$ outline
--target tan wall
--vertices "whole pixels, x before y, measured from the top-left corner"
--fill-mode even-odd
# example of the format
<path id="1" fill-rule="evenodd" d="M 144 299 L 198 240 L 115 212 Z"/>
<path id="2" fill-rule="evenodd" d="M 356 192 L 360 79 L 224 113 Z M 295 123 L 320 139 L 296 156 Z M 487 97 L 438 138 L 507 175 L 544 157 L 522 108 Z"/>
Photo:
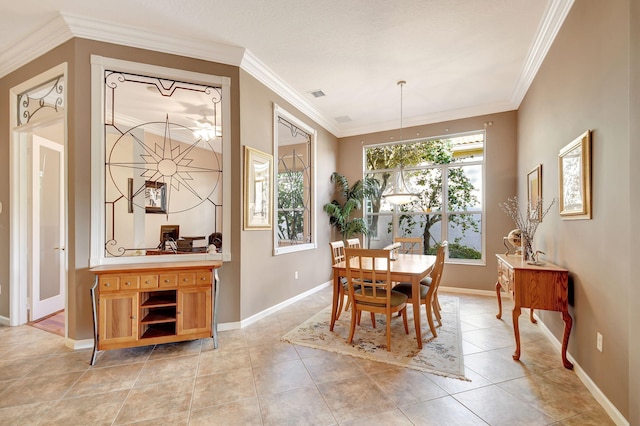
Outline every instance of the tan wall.
<path id="1" fill-rule="evenodd" d="M 559 196 L 557 156 L 560 149 L 587 129 L 593 130 L 592 168 L 593 219 L 587 220 L 561 221 L 557 208 L 553 209 L 539 229 L 534 248 L 547 252 L 546 258 L 569 269 L 572 286 L 571 308 L 574 324 L 568 350 L 580 366 L 625 417 L 629 414 L 629 306 L 631 253 L 629 249 L 630 198 L 637 198 L 638 175 L 631 176 L 629 158 L 636 170 L 638 156 L 631 156 L 629 128 L 629 3 L 625 1 L 603 2 L 596 0 L 576 1 L 525 98 L 518 112 L 518 170 L 520 199 L 526 197 L 525 175 L 534 164 L 543 163 L 543 197 L 547 200 Z M 539 312 L 544 322 L 558 338 L 564 325 L 560 316 L 550 312 Z M 604 349 L 601 354 L 596 348 L 596 332 L 603 333 Z M 639 400 L 636 389 L 635 410 Z"/>
<path id="2" fill-rule="evenodd" d="M 241 143 L 273 155 L 273 106 L 274 102 L 306 124 L 317 130 L 315 173 L 316 204 L 313 210 L 317 228 L 317 249 L 273 256 L 273 235 L 271 230 L 257 230 L 243 231 L 241 239 L 243 248 L 241 262 L 242 318 L 247 318 L 331 279 L 331 260 L 329 248 L 330 234 L 327 215 L 322 211 L 322 205 L 330 201 L 329 197 L 333 192 L 329 177 L 336 167 L 337 142 L 335 137 L 306 117 L 246 72 L 240 71 L 241 89 L 240 98 L 241 106 Z M 299 271 L 299 280 L 294 279 L 294 271 Z M 241 179 L 241 174 L 237 173 L 234 178 Z"/>
<path id="3" fill-rule="evenodd" d="M 516 112 L 513 111 L 402 129 L 406 140 L 416 137 L 426 138 L 471 131 L 483 130 L 487 122 L 485 152 L 486 193 L 485 197 L 486 211 L 486 229 L 484 230 L 486 238 L 486 265 L 471 265 L 447 264 L 441 285 L 445 287 L 457 287 L 481 290 L 495 290 L 497 264 L 494 253 L 504 253 L 503 238 L 515 225 L 500 209 L 499 204 L 516 193 Z M 362 178 L 363 168 L 363 146 L 388 142 L 394 137 L 399 138 L 399 130 L 348 137 L 339 140 L 338 169 L 351 183 Z"/>
<path id="4" fill-rule="evenodd" d="M 629 379 L 629 414 L 628 418 L 633 425 L 640 425 L 640 340 L 637 334 L 637 326 L 640 322 L 640 310 L 637 306 L 640 302 L 640 287 L 637 283 L 640 276 L 640 262 L 630 262 L 629 275 L 629 296 L 628 300 L 629 324 L 635 324 L 634 328 L 630 326 L 628 335 L 630 360 Z M 640 0 L 632 0 L 631 5 L 631 10 L 629 14 L 630 32 L 630 115 L 629 135 L 640 135 L 640 97 L 640 24 Z M 640 253 L 640 224 L 637 220 L 640 204 L 637 185 L 640 180 L 640 168 L 637 163 L 640 158 L 640 145 L 635 138 L 631 138 L 629 158 L 630 182 L 628 197 L 630 201 L 630 211 L 635 213 L 630 214 L 629 253 Z"/>

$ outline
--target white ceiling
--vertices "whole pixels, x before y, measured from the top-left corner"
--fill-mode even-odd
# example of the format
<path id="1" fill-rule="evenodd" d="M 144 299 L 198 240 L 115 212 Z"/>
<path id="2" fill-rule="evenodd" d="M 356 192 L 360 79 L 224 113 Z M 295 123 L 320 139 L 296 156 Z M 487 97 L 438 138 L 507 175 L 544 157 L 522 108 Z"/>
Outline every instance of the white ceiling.
<path id="1" fill-rule="evenodd" d="M 181 54 L 240 66 L 339 137 L 398 128 L 400 124 L 400 90 L 396 82 L 404 79 L 403 127 L 516 109 L 519 105 L 574 0 L 179 0 L 112 0 L 105 2 L 82 0 L 0 0 L 0 77 L 74 36 Z M 309 92 L 321 89 L 327 96 L 315 99 Z"/>

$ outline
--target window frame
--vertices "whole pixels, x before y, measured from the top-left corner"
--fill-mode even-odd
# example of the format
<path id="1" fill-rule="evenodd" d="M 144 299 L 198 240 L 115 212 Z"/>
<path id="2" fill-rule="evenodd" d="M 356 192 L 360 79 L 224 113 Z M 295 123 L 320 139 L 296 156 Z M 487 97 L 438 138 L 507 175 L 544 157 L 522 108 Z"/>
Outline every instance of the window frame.
<path id="1" fill-rule="evenodd" d="M 317 240 L 316 225 L 317 219 L 315 214 L 316 198 L 316 190 L 315 186 L 316 178 L 316 147 L 317 131 L 303 122 L 292 114 L 275 103 L 273 103 L 273 142 L 274 164 L 273 201 L 274 207 L 273 212 L 274 216 L 273 221 L 273 256 L 284 254 L 298 252 L 317 248 Z M 310 214 L 309 223 L 310 235 L 310 242 L 286 246 L 278 246 L 278 182 L 279 138 L 278 121 L 279 117 L 294 125 L 310 135 L 309 159 L 310 163 L 310 204 L 309 208 Z"/>
<path id="2" fill-rule="evenodd" d="M 392 173 L 400 170 L 399 167 L 386 169 L 366 170 L 366 160 L 367 150 L 384 146 L 391 146 L 416 143 L 442 139 L 451 139 L 478 134 L 483 134 L 483 151 L 482 160 L 469 160 L 444 164 L 433 164 L 425 166 L 410 166 L 404 168 L 405 172 L 413 170 L 425 170 L 429 169 L 440 170 L 442 178 L 442 196 L 443 200 L 441 209 L 432 213 L 441 214 L 440 231 L 440 241 L 448 240 L 449 226 L 449 214 L 463 214 L 480 215 L 480 237 L 481 255 L 480 259 L 471 259 L 449 258 L 449 250 L 445 250 L 447 263 L 481 266 L 486 265 L 486 143 L 486 130 L 478 130 L 447 135 L 409 140 L 399 142 L 367 145 L 363 147 L 363 178 L 369 174 L 384 172 Z M 481 167 L 480 208 L 474 208 L 463 211 L 450 210 L 448 204 L 449 170 L 455 168 L 461 168 L 478 165 Z M 392 210 L 373 213 L 368 213 L 371 216 L 375 214 L 379 217 L 391 216 L 392 232 L 392 238 L 398 235 L 399 227 L 399 218 L 403 213 L 418 216 L 422 214 L 417 212 L 401 212 L 399 206 L 394 205 Z M 370 203 L 361 212 L 367 221 L 367 209 Z"/>

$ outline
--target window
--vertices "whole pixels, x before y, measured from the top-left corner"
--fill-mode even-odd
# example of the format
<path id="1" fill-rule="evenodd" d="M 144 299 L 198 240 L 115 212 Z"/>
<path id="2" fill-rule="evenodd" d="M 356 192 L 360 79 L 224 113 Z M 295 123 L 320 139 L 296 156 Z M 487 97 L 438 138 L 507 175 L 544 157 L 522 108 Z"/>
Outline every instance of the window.
<path id="1" fill-rule="evenodd" d="M 313 167 L 316 132 L 276 105 L 274 109 L 274 150 L 277 160 L 275 179 L 275 204 L 274 249 L 274 254 L 279 254 L 308 249 L 316 247 L 313 209 L 315 192 L 313 187 L 314 175 Z"/>
<path id="2" fill-rule="evenodd" d="M 367 238 L 367 247 L 381 248 L 392 242 L 394 237 L 422 237 L 424 254 L 435 254 L 438 245 L 446 239 L 449 243 L 447 258 L 466 263 L 480 263 L 484 261 L 484 235 L 483 231 L 484 215 L 483 204 L 484 182 L 484 132 L 418 141 L 409 141 L 402 144 L 392 144 L 365 147 L 366 176 L 375 179 L 382 193 L 395 173 L 402 173 L 411 191 L 419 194 L 419 200 L 400 206 L 391 205 L 383 197 L 365 200 L 365 216 L 370 232 Z"/>
<path id="3" fill-rule="evenodd" d="M 229 125 L 229 78 L 92 56 L 92 101 L 94 110 L 92 128 L 92 225 L 91 264 L 211 259 L 230 260 L 229 240 L 230 216 L 224 209 L 229 209 L 230 191 L 229 182 L 223 178 L 223 170 L 229 170 Z M 180 239 L 175 246 L 167 247 L 159 236 L 161 228 L 168 225 L 180 227 Z M 216 235 L 221 236 L 217 245 L 212 242 Z"/>

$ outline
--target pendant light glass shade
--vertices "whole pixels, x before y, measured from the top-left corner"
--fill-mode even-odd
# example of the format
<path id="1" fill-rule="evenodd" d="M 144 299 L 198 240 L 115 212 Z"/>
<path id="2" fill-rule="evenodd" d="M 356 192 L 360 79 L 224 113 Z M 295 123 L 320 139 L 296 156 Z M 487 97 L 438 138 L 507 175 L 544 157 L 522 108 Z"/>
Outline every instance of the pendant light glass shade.
<path id="1" fill-rule="evenodd" d="M 400 87 L 401 91 L 400 114 L 400 141 L 399 146 L 402 151 L 400 169 L 394 173 L 394 176 L 391 184 L 389 184 L 382 195 L 385 200 L 394 205 L 403 205 L 415 201 L 419 199 L 419 194 L 410 192 L 405 182 L 403 168 L 404 158 L 403 160 L 404 150 L 402 132 L 403 128 L 402 123 L 402 109 L 403 105 L 402 100 L 403 86 L 407 81 L 402 80 L 397 83 Z"/>

